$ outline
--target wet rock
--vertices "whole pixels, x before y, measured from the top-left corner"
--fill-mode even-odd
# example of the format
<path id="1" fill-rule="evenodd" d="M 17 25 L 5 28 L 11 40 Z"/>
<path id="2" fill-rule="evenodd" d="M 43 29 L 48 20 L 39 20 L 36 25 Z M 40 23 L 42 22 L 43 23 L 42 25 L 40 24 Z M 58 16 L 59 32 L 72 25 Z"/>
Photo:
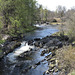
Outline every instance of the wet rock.
<path id="1" fill-rule="evenodd" d="M 49 47 L 53 45 L 53 40 L 49 40 L 51 41 L 49 41 L 45 44 L 48 48 Z"/>
<path id="2" fill-rule="evenodd" d="M 54 72 L 58 72 L 58 68 L 56 68 L 54 64 L 51 64 L 48 70 L 50 74 L 52 72 L 53 73 Z"/>
<path id="3" fill-rule="evenodd" d="M 53 57 L 49 57 L 45 60 L 48 61 Z"/>
<path id="4" fill-rule="evenodd" d="M 8 49 L 9 50 L 13 50 L 15 48 L 19 47 L 21 44 L 21 42 L 19 42 L 13 41 L 9 43 L 7 44 L 8 45 L 4 44 L 4 49 L 7 50 Z"/>
<path id="5" fill-rule="evenodd" d="M 54 68 L 55 66 L 55 64 L 51 64 L 50 62 L 49 66 L 50 68 Z"/>
<path id="6" fill-rule="evenodd" d="M 22 54 L 17 57 L 19 58 L 23 58 L 25 56 L 23 52 Z"/>
<path id="7" fill-rule="evenodd" d="M 65 35 L 66 36 L 62 35 L 64 36 L 61 36 L 61 40 L 64 41 L 68 41 L 69 39 L 69 37 Z"/>
<path id="8" fill-rule="evenodd" d="M 33 51 L 27 51 L 23 53 L 18 56 L 18 58 L 22 58 L 20 59 L 28 57 L 32 52 Z"/>
<path id="9" fill-rule="evenodd" d="M 11 43 L 9 42 L 11 41 L 6 41 L 6 43 L 5 41 L 3 45 L 5 46 Z"/>
<path id="10" fill-rule="evenodd" d="M 50 70 L 48 71 L 50 72 L 54 72 L 54 68 Z"/>
<path id="11" fill-rule="evenodd" d="M 73 46 L 75 46 L 75 43 L 70 44 Z"/>
<path id="12" fill-rule="evenodd" d="M 45 57 L 47 58 L 51 58 L 52 56 L 52 54 L 49 54 Z"/>
<path id="13" fill-rule="evenodd" d="M 55 45 L 54 47 L 53 45 L 51 48 L 50 46 L 50 51 L 52 51 L 56 49 Z"/>
<path id="14" fill-rule="evenodd" d="M 29 69 L 26 69 L 22 70 L 22 73 L 29 71 L 27 70 Z"/>
<path id="15" fill-rule="evenodd" d="M 43 60 L 40 61 L 43 62 L 47 59 L 43 59 Z"/>
<path id="16" fill-rule="evenodd" d="M 40 60 L 39 62 L 34 65 L 40 65 Z"/>
<path id="17" fill-rule="evenodd" d="M 35 38 L 34 41 L 39 41 L 41 39 L 39 38 Z"/>
<path id="18" fill-rule="evenodd" d="M 0 49 L 4 48 L 3 47 L 3 44 L 0 44 Z"/>
<path id="19" fill-rule="evenodd" d="M 0 59 L 1 61 L 4 55 L 1 53 L 0 55 Z"/>
<path id="20" fill-rule="evenodd" d="M 51 51 L 51 50 L 47 48 L 46 51 L 46 53 L 50 53 Z"/>
<path id="21" fill-rule="evenodd" d="M 58 46 L 55 46 L 55 49 L 58 49 Z"/>
<path id="22" fill-rule="evenodd" d="M 55 62 L 56 62 L 56 66 L 58 66 L 59 61 L 56 59 Z"/>
<path id="23" fill-rule="evenodd" d="M 59 71 L 56 67 L 54 70 L 54 72 L 58 72 Z"/>
<path id="24" fill-rule="evenodd" d="M 68 36 L 64 36 L 65 41 L 68 41 L 69 39 L 69 37 Z"/>
<path id="25" fill-rule="evenodd" d="M 45 75 L 45 72 L 43 72 L 43 75 Z"/>
<path id="26" fill-rule="evenodd" d="M 41 43 L 39 45 L 41 49 L 43 47 L 43 43 Z"/>
<path id="27" fill-rule="evenodd" d="M 31 70 L 32 66 L 30 66 L 28 67 L 23 70 L 22 69 L 22 73 L 27 72 L 30 68 Z"/>
<path id="28" fill-rule="evenodd" d="M 45 45 L 48 47 L 54 46 L 58 44 L 57 43 L 60 41 L 57 39 L 52 39 L 48 41 Z"/>
<path id="29" fill-rule="evenodd" d="M 60 41 L 57 39 L 53 39 L 53 43 L 56 44 Z"/>
<path id="30" fill-rule="evenodd" d="M 43 56 L 46 52 L 46 50 L 44 50 L 41 52 L 41 56 Z"/>
<path id="31" fill-rule="evenodd" d="M 53 58 L 50 60 L 51 64 L 56 64 L 56 60 L 57 59 Z"/>
<path id="32" fill-rule="evenodd" d="M 34 40 L 33 42 L 33 40 L 29 40 L 28 43 L 28 45 L 33 45 Z"/>
<path id="33" fill-rule="evenodd" d="M 52 44 L 55 42 L 52 40 L 51 40 L 47 43 Z"/>
<path id="34" fill-rule="evenodd" d="M 7 40 L 8 41 L 12 42 L 10 41 L 16 41 L 21 40 L 22 37 L 20 33 L 19 36 L 15 37 L 10 36 Z"/>
<path id="35" fill-rule="evenodd" d="M 23 66 L 23 63 L 18 63 L 18 65 L 17 63 L 15 67 L 19 67 Z"/>
<path id="36" fill-rule="evenodd" d="M 33 65 L 32 67 L 34 70 L 37 66 L 38 65 Z"/>
<path id="37" fill-rule="evenodd" d="M 52 57 L 56 55 L 55 51 L 53 52 L 52 53 Z"/>
<path id="38" fill-rule="evenodd" d="M 63 46 L 62 42 L 59 42 L 55 45 L 59 47 L 57 48 L 61 48 Z"/>
<path id="39" fill-rule="evenodd" d="M 49 42 L 50 39 L 47 37 L 44 38 L 40 41 L 44 43 L 42 44 L 47 44 L 45 43 Z"/>
<path id="40" fill-rule="evenodd" d="M 9 54 L 8 53 L 13 51 L 13 50 L 21 45 L 21 43 L 20 42 L 12 41 L 12 42 L 9 43 L 11 44 L 6 45 L 5 44 L 3 49 L 2 50 L 7 53 L 5 54 Z"/>
<path id="41" fill-rule="evenodd" d="M 9 43 L 9 42 L 6 41 L 6 44 L 5 42 L 2 48 L 2 52 L 0 58 L 2 58 L 6 55 L 11 52 L 16 48 L 20 46 L 22 44 L 19 42 L 13 41 Z"/>
<path id="42" fill-rule="evenodd" d="M 45 46 L 42 47 L 45 49 L 49 48 L 45 45 Z"/>
<path id="43" fill-rule="evenodd" d="M 49 71 L 47 69 L 46 74 L 49 74 Z"/>
<path id="44" fill-rule="evenodd" d="M 39 41 L 38 43 L 37 41 L 33 44 L 38 47 L 39 45 Z"/>

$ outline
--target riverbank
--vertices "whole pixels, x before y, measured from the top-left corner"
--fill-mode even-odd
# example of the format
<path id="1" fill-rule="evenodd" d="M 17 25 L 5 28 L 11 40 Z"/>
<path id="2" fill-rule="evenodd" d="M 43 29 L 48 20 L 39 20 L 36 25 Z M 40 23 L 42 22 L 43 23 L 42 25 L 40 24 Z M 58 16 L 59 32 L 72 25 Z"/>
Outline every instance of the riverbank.
<path id="1" fill-rule="evenodd" d="M 56 51 L 56 57 L 55 55 L 56 59 L 60 62 L 58 62 L 58 66 L 60 73 L 59 71 L 59 75 L 65 75 L 65 74 L 69 75 L 69 73 L 75 70 L 75 47 L 71 45 L 67 46 L 64 46 Z M 72 74 L 71 73 L 71 75 L 72 75 Z M 74 75 L 74 74 L 73 73 L 73 75 Z"/>
<path id="2" fill-rule="evenodd" d="M 53 74 L 53 73 L 58 73 L 58 75 L 61 75 L 59 74 L 60 72 L 59 71 L 60 71 L 58 63 L 60 59 L 58 61 L 58 58 L 57 57 L 59 57 L 59 56 L 57 56 L 57 54 L 56 54 L 57 50 L 61 49 L 61 48 L 63 48 L 63 46 L 68 46 L 72 44 L 68 42 L 69 41 L 69 38 L 67 36 L 64 36 L 62 37 L 62 36 L 56 36 L 57 35 L 47 36 L 47 37 L 42 38 L 41 40 L 40 38 L 36 38 L 34 39 L 35 42 L 34 45 L 35 45 L 35 47 L 39 48 L 39 49 L 44 49 L 41 51 L 41 54 L 40 54 L 41 56 L 45 56 L 44 60 L 38 62 L 38 65 L 34 64 L 36 68 L 36 66 L 39 66 L 41 62 L 47 61 L 48 62 L 48 67 L 50 68 L 42 74 L 45 75 L 45 74 Z M 24 59 L 26 56 L 30 55 L 31 52 L 27 52 L 27 53 L 26 52 L 20 55 L 19 58 L 21 58 Z M 28 43 L 29 43 L 29 45 L 33 45 L 33 41 L 29 41 Z M 26 72 L 26 70 L 29 70 L 29 69 L 24 70 L 24 72 Z M 38 50 L 38 49 L 36 51 Z M 61 72 L 63 72 L 61 71 Z M 63 50 L 62 50 L 63 51 Z M 61 54 L 61 53 L 60 53 Z M 56 57 L 57 56 L 57 57 Z M 65 73 L 65 72 L 64 73 Z"/>
<path id="3" fill-rule="evenodd" d="M 74 49 L 75 45 L 75 44 L 70 42 L 69 43 L 69 38 L 66 36 L 59 36 L 59 34 L 57 35 L 58 34 L 53 34 L 52 38 L 50 43 L 49 44 L 50 39 L 47 43 L 46 37 L 45 39 L 47 44 L 44 46 L 48 45 L 47 46 L 46 48 L 45 46 L 46 50 L 42 51 L 41 55 L 45 55 L 47 52 L 48 54 L 48 56 L 46 56 L 46 60 L 48 61 L 49 69 L 44 73 L 50 74 L 57 73 L 59 75 L 68 75 L 75 74 L 73 71 L 75 70 L 75 66 L 74 68 L 75 62 L 75 56 L 74 58 L 75 54 L 75 47 Z M 52 43 L 54 42 L 54 46 L 52 46 L 53 44 Z M 50 54 L 48 53 L 52 52 L 52 54 Z M 74 73 L 69 73 L 72 72 Z M 57 42 L 57 46 L 56 44 Z M 54 38 L 54 41 L 53 40 Z M 58 40 L 60 41 L 57 41 Z"/>
<path id="4" fill-rule="evenodd" d="M 48 54 L 45 58 L 46 61 L 47 59 L 49 68 L 46 72 L 43 73 L 45 74 L 46 73 L 49 74 L 58 73 L 58 75 L 63 75 L 67 74 L 67 75 L 74 70 L 75 70 L 74 64 L 75 66 L 74 62 L 75 63 L 74 59 L 75 61 L 74 55 L 75 55 L 74 51 L 75 53 L 75 47 L 74 49 L 75 45 L 74 43 L 70 43 L 69 40 L 70 39 L 66 36 L 60 36 L 56 34 L 51 35 L 53 36 L 48 36 L 42 39 L 35 39 L 35 46 L 46 49 L 41 52 L 41 56 L 45 56 L 45 54 Z M 52 53 L 53 54 L 50 53 L 51 51 Z"/>
<path id="5" fill-rule="evenodd" d="M 41 39 L 39 38 L 35 38 L 34 40 L 34 41 L 32 41 L 33 40 L 29 40 L 28 43 L 29 45 L 33 45 L 33 42 L 34 42 L 35 40 L 35 43 L 34 43 L 35 47 L 36 47 L 38 48 L 34 50 L 36 51 L 31 50 L 23 53 L 19 56 L 18 57 L 19 60 L 24 59 L 26 59 L 24 58 L 29 59 L 31 58 L 27 58 L 30 54 L 32 54 L 32 52 L 35 52 L 39 50 L 39 49 L 43 49 L 43 51 L 41 51 L 40 55 L 43 56 L 44 56 L 46 57 L 42 60 L 37 62 L 36 60 L 37 63 L 34 64 L 34 69 L 42 63 L 42 62 L 47 61 L 48 63 L 48 65 L 49 69 L 42 74 L 44 75 L 45 74 L 49 74 L 58 73 L 58 75 L 61 75 L 59 74 L 64 75 L 65 75 L 66 70 L 65 67 L 66 69 L 67 67 L 68 66 L 64 67 L 64 65 L 65 64 L 61 65 L 62 62 L 59 62 L 64 59 L 63 58 L 62 54 L 64 54 L 61 52 L 65 51 L 65 49 L 63 49 L 63 46 L 68 47 L 67 49 L 66 47 L 66 50 L 70 47 L 67 46 L 69 45 L 68 41 L 68 37 L 64 36 L 64 38 L 60 36 L 52 35 L 50 36 L 48 36 Z M 23 73 L 24 73 L 31 69 L 33 66 L 30 65 L 30 66 L 25 69 L 21 70 L 22 72 Z M 21 67 L 22 67 L 22 63 L 19 62 L 16 66 Z M 62 56 L 62 59 L 60 60 L 60 57 Z M 12 49 L 11 53 L 13 51 Z M 69 71 L 66 72 L 69 73 Z M 16 41 L 15 43 L 17 43 Z M 60 65 L 58 65 L 59 63 Z M 65 68 L 63 69 L 63 67 Z M 64 70 L 65 70 L 64 72 L 63 70 Z M 12 46 L 13 48 L 13 45 Z M 60 53 L 57 53 L 58 52 Z"/>
<path id="6" fill-rule="evenodd" d="M 21 33 L 17 34 L 19 33 L 15 34 L 8 34 L 10 35 L 6 34 L 0 34 L 0 39 L 1 37 L 0 44 L 0 60 L 6 55 L 11 52 L 16 48 L 20 46 L 22 41 L 22 37 L 23 38 L 25 33 L 31 32 L 39 28 L 35 26 L 30 26 L 24 30 L 24 33 Z"/>
<path id="7" fill-rule="evenodd" d="M 10 61 L 9 57 L 10 58 L 12 57 L 11 61 L 12 60 L 15 59 L 16 60 L 15 65 L 14 67 L 17 71 L 17 67 L 19 67 L 18 69 L 19 69 L 21 74 L 26 73 L 30 73 L 27 71 L 31 71 L 32 69 L 36 70 L 40 65 L 42 69 L 41 63 L 42 65 L 44 62 L 44 64 L 46 67 L 47 68 L 43 71 L 43 75 L 45 74 L 49 74 L 58 73 L 60 75 L 60 72 L 61 74 L 63 70 L 60 70 L 60 66 L 59 63 L 60 59 L 58 61 L 58 58 L 60 58 L 57 54 L 58 49 L 60 52 L 60 49 L 62 49 L 60 53 L 61 54 L 63 53 L 61 52 L 66 50 L 63 50 L 63 49 L 64 46 L 75 45 L 71 43 L 69 43 L 69 39 L 68 36 L 64 35 L 66 36 L 61 36 L 58 34 L 59 35 L 55 34 L 52 34 L 54 35 L 49 35 L 45 37 L 44 35 L 43 38 L 37 38 L 37 35 L 36 38 L 35 37 L 34 39 L 33 36 L 32 37 L 33 38 L 27 41 L 28 43 L 28 44 L 26 47 L 25 45 L 22 47 L 21 46 L 21 41 L 22 37 L 21 39 L 19 38 L 13 37 L 8 39 L 6 43 L 4 43 L 3 49 L 4 53 L 4 57 L 5 55 L 6 57 L 7 62 L 5 63 L 10 63 L 8 66 L 10 65 L 10 64 L 15 64 L 11 62 Z M 21 52 L 22 54 L 19 55 L 15 57 L 16 53 L 18 53 L 19 53 L 21 49 L 25 50 L 23 49 L 26 48 L 24 49 L 29 49 L 28 47 L 30 46 L 35 46 L 35 48 L 33 49 L 27 50 L 23 52 L 23 54 L 21 50 Z M 22 64 L 24 66 L 26 61 L 31 61 L 31 62 L 34 61 L 36 62 L 32 64 L 30 64 L 26 67 L 22 68 Z M 17 51 L 16 51 L 12 51 L 16 48 L 19 47 L 21 48 L 18 48 Z M 42 59 L 40 60 L 34 60 L 33 57 L 35 57 L 35 59 Z M 51 31 L 49 30 L 48 30 L 47 32 L 47 33 L 51 33 L 49 32 L 48 31 Z M 38 55 L 36 56 L 36 58 L 34 54 Z M 45 65 L 46 64 L 48 63 L 48 65 Z M 29 36 L 27 37 L 32 38 L 30 37 Z M 44 57 L 43 58 L 43 59 L 40 58 Z M 17 62 L 18 60 L 19 62 L 19 63 Z M 65 74 L 66 71 L 64 71 Z M 69 72 L 69 71 L 67 72 L 68 74 Z M 43 29 L 42 31 L 44 32 Z M 39 56 L 38 54 L 39 52 Z M 63 69 L 62 67 L 61 69 Z M 19 51 L 19 52 L 18 51 L 18 49 Z M 62 59 L 63 61 L 63 58 Z M 28 64 L 29 62 L 27 63 Z M 23 69 L 20 69 L 21 68 Z"/>

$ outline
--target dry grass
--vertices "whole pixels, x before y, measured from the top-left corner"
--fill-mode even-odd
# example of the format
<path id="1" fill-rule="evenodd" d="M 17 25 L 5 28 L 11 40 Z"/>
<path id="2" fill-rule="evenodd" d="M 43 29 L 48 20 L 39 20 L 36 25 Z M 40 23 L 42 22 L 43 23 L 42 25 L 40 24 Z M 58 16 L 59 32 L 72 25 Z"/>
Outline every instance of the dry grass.
<path id="1" fill-rule="evenodd" d="M 74 48 L 71 46 L 67 46 L 65 47 L 64 47 L 56 51 L 56 57 L 58 58 L 59 62 L 59 67 L 62 71 L 63 68 L 67 73 L 68 71 L 68 73 L 74 70 L 75 68 L 75 48 Z"/>
<path id="2" fill-rule="evenodd" d="M 63 23 L 57 22 L 53 22 L 49 24 L 53 25 L 61 25 Z"/>
<path id="3" fill-rule="evenodd" d="M 72 72 L 67 75 L 75 75 L 75 71 Z"/>

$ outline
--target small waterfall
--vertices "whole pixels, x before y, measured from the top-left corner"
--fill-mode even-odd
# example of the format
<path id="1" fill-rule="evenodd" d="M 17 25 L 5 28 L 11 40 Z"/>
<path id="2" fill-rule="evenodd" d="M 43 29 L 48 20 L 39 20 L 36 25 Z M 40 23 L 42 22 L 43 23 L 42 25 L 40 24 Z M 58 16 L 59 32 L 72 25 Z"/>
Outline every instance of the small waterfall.
<path id="1" fill-rule="evenodd" d="M 37 24 L 33 26 L 40 27 L 40 26 L 41 25 Z"/>
<path id="2" fill-rule="evenodd" d="M 13 63 L 17 62 L 16 57 L 17 57 L 21 54 L 27 51 L 30 51 L 30 49 L 34 49 L 34 46 L 27 45 L 29 44 L 25 41 L 24 40 L 21 44 L 20 48 L 15 49 L 15 51 L 13 51 L 13 52 L 8 54 L 7 57 L 8 60 L 12 63 Z"/>

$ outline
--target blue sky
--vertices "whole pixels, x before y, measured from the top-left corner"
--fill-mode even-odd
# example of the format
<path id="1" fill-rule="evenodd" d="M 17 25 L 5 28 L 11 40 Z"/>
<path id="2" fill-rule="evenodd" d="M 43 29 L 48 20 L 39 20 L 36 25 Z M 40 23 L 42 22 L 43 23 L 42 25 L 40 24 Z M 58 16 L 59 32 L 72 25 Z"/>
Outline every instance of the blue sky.
<path id="1" fill-rule="evenodd" d="M 53 11 L 55 10 L 58 5 L 65 6 L 67 10 L 68 9 L 69 9 L 73 7 L 74 5 L 75 7 L 75 0 L 37 0 L 40 5 L 41 3 L 44 7 L 44 8 L 48 7 L 46 8 L 49 9 Z"/>

